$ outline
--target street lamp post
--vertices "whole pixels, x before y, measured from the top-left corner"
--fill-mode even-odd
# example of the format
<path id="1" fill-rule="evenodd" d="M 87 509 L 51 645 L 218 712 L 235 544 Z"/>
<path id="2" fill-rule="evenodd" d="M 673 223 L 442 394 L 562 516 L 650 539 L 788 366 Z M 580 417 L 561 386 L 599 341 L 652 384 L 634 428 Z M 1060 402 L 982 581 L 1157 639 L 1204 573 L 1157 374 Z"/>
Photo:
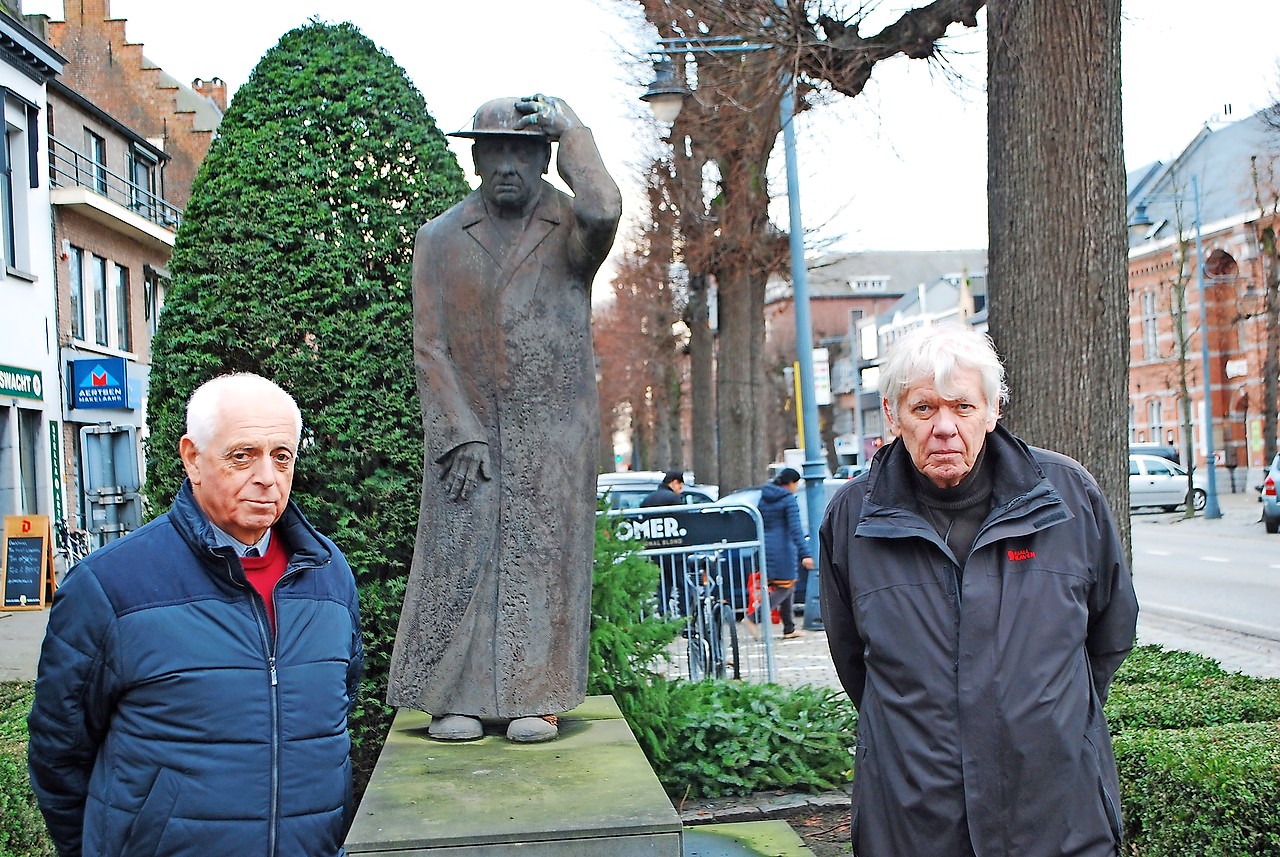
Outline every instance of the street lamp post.
<path id="1" fill-rule="evenodd" d="M 1206 287 L 1204 273 L 1205 261 L 1202 242 L 1202 230 L 1198 176 L 1194 174 L 1191 178 L 1193 202 L 1197 286 L 1201 317 L 1201 354 L 1204 395 L 1203 422 L 1205 437 L 1207 478 L 1204 518 L 1217 519 L 1222 517 L 1216 486 L 1214 438 L 1213 434 L 1212 383 L 1209 340 L 1210 324 L 1207 309 Z M 1128 225 L 1131 229 L 1151 226 L 1152 222 L 1147 215 L 1145 201 L 1157 198 L 1157 194 L 1150 194 L 1136 207 L 1134 216 Z"/>
<path id="2" fill-rule="evenodd" d="M 794 123 L 795 86 L 789 73 L 782 78 L 783 91 L 780 110 L 787 183 L 791 266 L 805 455 L 802 474 L 806 482 L 807 527 L 812 553 L 816 558 L 826 464 L 821 447 L 814 379 L 812 323 L 803 242 Z M 674 123 L 684 97 L 692 93 L 675 76 L 668 54 L 674 52 L 696 55 L 772 49 L 773 45 L 752 43 L 730 37 L 703 40 L 681 39 L 660 40 L 654 64 L 655 80 L 641 99 L 650 103 L 658 121 Z M 809 629 L 822 629 L 817 567 L 816 563 L 807 580 L 804 626 Z"/>

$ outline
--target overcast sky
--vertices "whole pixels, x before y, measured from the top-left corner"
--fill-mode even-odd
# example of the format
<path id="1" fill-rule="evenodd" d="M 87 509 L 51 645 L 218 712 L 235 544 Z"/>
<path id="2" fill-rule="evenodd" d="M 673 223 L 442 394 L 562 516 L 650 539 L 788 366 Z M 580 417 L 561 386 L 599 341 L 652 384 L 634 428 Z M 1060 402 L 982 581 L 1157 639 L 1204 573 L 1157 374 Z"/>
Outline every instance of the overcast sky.
<path id="1" fill-rule="evenodd" d="M 151 60 L 179 79 L 222 77 L 233 91 L 283 33 L 314 16 L 329 22 L 351 21 L 406 69 L 443 131 L 465 127 L 475 107 L 491 97 L 543 92 L 564 97 L 594 130 L 608 165 L 624 188 L 636 188 L 639 165 L 657 143 L 639 95 L 651 75 L 637 62 L 656 37 L 638 22 L 638 13 L 619 0 L 489 0 L 473 3 L 403 0 L 223 0 L 217 4 L 181 3 L 174 0 L 111 0 L 112 15 L 128 20 L 127 32 Z M 985 33 L 957 29 L 955 65 L 968 81 L 959 87 L 933 73 L 926 63 L 898 58 L 879 64 L 863 97 L 809 111 L 797 120 L 802 205 L 806 230 L 846 250 L 971 248 L 986 246 Z M 1174 157 L 1206 121 L 1219 116 L 1230 103 L 1233 118 L 1244 118 L 1279 98 L 1280 4 L 1274 0 L 1125 0 L 1123 38 L 1126 162 L 1129 167 Z M 61 0 L 24 0 L 24 10 L 62 18 Z M 780 145 L 770 169 L 775 195 L 784 190 Z M 461 165 L 470 167 L 466 145 L 455 143 Z M 886 11 L 908 5 L 886 1 Z M 774 210 L 785 219 L 785 203 Z"/>

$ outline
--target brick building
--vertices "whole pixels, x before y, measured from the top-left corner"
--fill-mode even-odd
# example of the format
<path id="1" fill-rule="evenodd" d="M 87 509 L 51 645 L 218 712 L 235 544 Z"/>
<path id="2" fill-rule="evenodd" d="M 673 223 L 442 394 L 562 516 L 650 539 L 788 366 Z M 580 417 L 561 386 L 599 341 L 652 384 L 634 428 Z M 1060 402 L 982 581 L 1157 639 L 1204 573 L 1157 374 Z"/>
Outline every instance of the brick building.
<path id="1" fill-rule="evenodd" d="M 49 114 L 47 123 L 53 240 L 58 296 L 57 326 L 63 398 L 62 469 L 68 502 L 67 515 L 105 541 L 134 527 L 138 519 L 137 490 L 143 479 L 142 441 L 145 433 L 151 342 L 163 303 L 176 231 L 194 179 L 225 108 L 226 90 L 220 80 L 197 81 L 198 89 L 182 85 L 146 59 L 141 45 L 127 42 L 124 20 L 111 19 L 109 0 L 64 0 L 64 20 L 28 19 L 68 59 L 62 75 L 48 86 Z"/>
<path id="2" fill-rule="evenodd" d="M 1130 403 L 1129 410 L 1130 442 L 1163 442 L 1184 449 L 1189 442 L 1194 462 L 1203 466 L 1208 445 L 1205 429 L 1205 344 L 1208 355 L 1209 401 L 1215 462 L 1227 471 L 1219 476 L 1220 490 L 1243 490 L 1250 484 L 1248 468 L 1256 474 L 1263 463 L 1263 367 L 1267 329 L 1261 306 L 1269 261 L 1259 243 L 1260 228 L 1275 224 L 1280 178 L 1280 117 L 1273 107 L 1269 123 L 1267 110 L 1233 123 L 1208 123 L 1171 164 L 1154 163 L 1129 176 L 1128 204 L 1130 228 L 1129 279 Z M 1184 418 L 1182 380 L 1184 364 L 1191 425 Z M 1183 322 L 1186 360 L 1179 360 L 1179 321 Z M 1203 270 L 1197 263 L 1197 228 L 1204 261 Z"/>

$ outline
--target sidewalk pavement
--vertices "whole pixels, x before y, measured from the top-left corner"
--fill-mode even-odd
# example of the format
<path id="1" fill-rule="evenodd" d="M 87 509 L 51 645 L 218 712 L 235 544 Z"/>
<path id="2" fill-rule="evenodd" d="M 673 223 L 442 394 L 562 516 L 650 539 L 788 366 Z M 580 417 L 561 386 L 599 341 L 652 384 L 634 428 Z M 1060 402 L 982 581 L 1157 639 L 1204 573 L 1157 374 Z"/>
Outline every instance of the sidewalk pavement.
<path id="1" fill-rule="evenodd" d="M 1259 677 L 1280 678 L 1280 642 L 1243 633 L 1200 625 L 1181 618 L 1146 610 L 1139 613 L 1138 642 L 1201 654 L 1219 661 L 1225 669 Z M 48 616 L 48 610 L 0 612 L 0 680 L 35 679 L 40 646 Z M 825 632 L 809 630 L 802 637 L 785 640 L 775 638 L 776 680 L 781 684 L 793 686 L 804 684 L 836 688 L 840 686 L 829 654 Z M 1223 518 L 1211 522 L 1200 516 L 1187 520 L 1179 513 L 1138 514 L 1132 517 L 1134 528 L 1155 526 L 1212 527 L 1216 532 L 1246 535 L 1263 532 L 1256 492 L 1250 489 L 1237 494 L 1225 493 L 1218 496 Z"/>

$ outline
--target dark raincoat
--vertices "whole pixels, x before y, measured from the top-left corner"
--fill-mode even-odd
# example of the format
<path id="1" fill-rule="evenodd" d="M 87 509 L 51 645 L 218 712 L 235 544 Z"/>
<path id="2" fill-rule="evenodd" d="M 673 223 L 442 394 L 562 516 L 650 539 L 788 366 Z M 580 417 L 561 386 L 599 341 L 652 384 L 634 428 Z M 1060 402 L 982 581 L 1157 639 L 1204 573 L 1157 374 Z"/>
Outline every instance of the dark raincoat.
<path id="1" fill-rule="evenodd" d="M 986 439 L 986 459 L 994 474 L 992 509 L 980 529 L 960 578 L 955 557 L 923 516 L 914 492 L 910 457 L 900 441 L 879 453 L 869 473 L 839 490 L 827 509 L 820 533 L 823 617 L 837 672 L 859 713 L 853 804 L 852 842 L 859 857 L 957 857 L 968 853 L 967 836 L 977 857 L 1113 857 L 1121 841 L 1118 777 L 1102 706 L 1113 675 L 1133 645 L 1138 603 L 1108 506 L 1092 477 L 1075 460 L 1028 446 L 999 426 Z"/>
<path id="2" fill-rule="evenodd" d="M 571 710 L 585 698 L 590 609 L 599 418 L 590 323 L 590 284 L 611 246 L 621 209 L 620 193 L 605 170 L 589 129 L 579 126 L 561 135 L 556 164 L 575 196 L 571 197 L 543 182 L 527 226 L 513 245 L 505 243 L 477 191 L 418 230 L 414 253 L 415 363 L 424 421 L 425 471 L 415 552 L 390 668 L 388 702 L 433 713 L 512 718 Z M 487 443 L 491 476 L 460 502 L 450 499 L 440 478 L 441 463 L 456 446 L 475 441 Z"/>

